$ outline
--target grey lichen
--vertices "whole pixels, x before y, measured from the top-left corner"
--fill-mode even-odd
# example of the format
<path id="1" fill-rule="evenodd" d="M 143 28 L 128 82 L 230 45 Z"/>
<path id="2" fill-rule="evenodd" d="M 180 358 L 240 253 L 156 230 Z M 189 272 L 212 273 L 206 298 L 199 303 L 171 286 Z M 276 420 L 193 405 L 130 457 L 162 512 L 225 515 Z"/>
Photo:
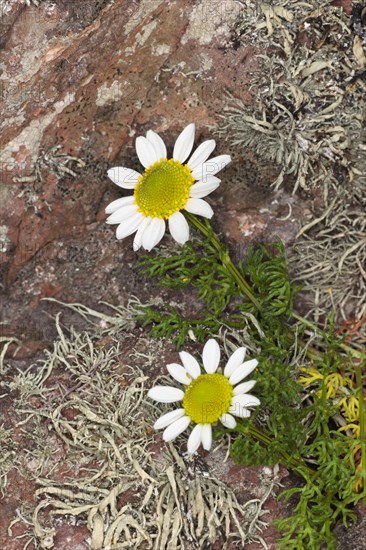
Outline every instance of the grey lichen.
<path id="1" fill-rule="evenodd" d="M 256 98 L 254 107 L 246 105 L 236 93 L 228 95 L 226 108 L 218 133 L 231 141 L 232 145 L 243 150 L 252 150 L 266 165 L 276 165 L 276 178 L 270 183 L 276 190 L 284 185 L 313 199 L 313 220 L 300 231 L 291 263 L 294 275 L 317 300 L 311 308 L 316 317 L 334 307 L 339 319 L 360 318 L 366 313 L 365 275 L 366 253 L 365 220 L 364 216 L 366 201 L 366 163 L 365 132 L 366 122 L 365 75 L 360 39 L 349 18 L 341 8 L 311 0 L 305 4 L 292 0 L 277 0 L 269 5 L 246 0 L 233 32 L 233 42 L 259 45 L 263 51 L 259 56 L 260 66 L 252 77 L 252 88 Z M 329 301 L 330 291 L 334 301 Z"/>
<path id="2" fill-rule="evenodd" d="M 18 374 L 8 389 L 17 389 L 20 395 L 16 405 L 23 429 L 31 427 L 35 435 L 30 458 L 33 463 L 32 473 L 21 460 L 18 466 L 22 475 L 32 478 L 35 472 L 39 488 L 36 492 L 38 503 L 33 509 L 15 519 L 13 523 L 24 520 L 27 524 L 29 537 L 41 548 L 53 548 L 55 531 L 53 517 L 72 516 L 84 519 L 90 531 L 91 549 L 98 550 L 108 548 L 163 549 L 209 547 L 220 539 L 224 549 L 230 541 L 240 545 L 254 540 L 266 547 L 260 531 L 266 524 L 263 518 L 265 502 L 273 490 L 273 483 L 269 483 L 264 496 L 241 504 L 232 490 L 209 472 L 199 459 L 186 457 L 172 444 L 162 447 L 158 444 L 152 425 L 161 412 L 146 397 L 147 368 L 158 361 L 162 342 L 148 341 L 147 353 L 132 351 L 128 359 L 121 343 L 124 334 L 115 327 L 128 326 L 136 304 L 132 304 L 113 316 L 85 308 L 83 314 L 103 322 L 104 329 L 113 328 L 107 337 L 109 345 L 104 345 L 99 330 L 80 333 L 73 330 L 67 335 L 57 318 L 58 339 L 43 361 Z M 61 463 L 68 465 L 68 476 L 63 482 L 57 481 L 57 465 L 50 450 L 57 443 L 66 450 Z M 62 371 L 69 383 L 68 388 L 54 382 L 53 373 Z"/>

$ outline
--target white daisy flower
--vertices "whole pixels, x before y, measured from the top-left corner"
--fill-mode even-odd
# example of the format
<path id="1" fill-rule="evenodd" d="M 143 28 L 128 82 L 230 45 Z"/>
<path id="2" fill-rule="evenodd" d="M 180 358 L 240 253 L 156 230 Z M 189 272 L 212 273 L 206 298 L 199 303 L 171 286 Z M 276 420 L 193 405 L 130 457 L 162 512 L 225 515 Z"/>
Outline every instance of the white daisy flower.
<path id="1" fill-rule="evenodd" d="M 147 132 L 146 137 L 141 136 L 136 139 L 136 151 L 140 161 L 146 170 L 141 174 L 126 167 L 115 167 L 108 170 L 108 175 L 113 182 L 122 188 L 134 190 L 133 195 L 117 199 L 107 206 L 106 213 L 110 214 L 106 223 L 118 224 L 116 232 L 117 239 L 121 239 L 135 233 L 133 247 L 136 252 L 141 246 L 149 251 L 160 242 L 165 232 L 167 220 L 171 235 L 178 243 L 183 244 L 189 239 L 189 226 L 181 210 L 208 218 L 212 218 L 213 210 L 204 198 L 218 187 L 221 181 L 215 175 L 231 161 L 230 155 L 220 155 L 208 160 L 216 145 L 214 140 L 207 140 L 198 147 L 186 163 L 194 144 L 195 124 L 191 123 L 181 132 L 174 145 L 173 158 L 168 159 L 166 146 L 160 136 L 151 130 Z"/>
<path id="2" fill-rule="evenodd" d="M 248 393 L 254 386 L 257 381 L 251 380 L 242 382 L 256 367 L 258 362 L 255 358 L 244 362 L 246 347 L 240 347 L 232 354 L 225 366 L 222 373 L 217 372 L 220 360 L 220 349 L 218 343 L 212 338 L 204 346 L 202 358 L 205 373 L 201 373 L 201 368 L 197 360 L 190 353 L 183 351 L 179 353 L 182 364 L 168 364 L 167 368 L 171 376 L 182 385 L 184 389 L 167 386 L 156 386 L 149 390 L 148 395 L 153 400 L 164 403 L 182 402 L 182 407 L 166 413 L 153 424 L 155 429 L 164 429 L 163 436 L 164 441 L 168 442 L 174 439 L 184 431 L 192 423 L 196 424 L 191 433 L 188 440 L 188 454 L 194 453 L 202 443 L 204 450 L 210 450 L 212 442 L 212 426 L 219 421 L 227 428 L 233 429 L 236 425 L 235 416 L 241 418 L 247 418 L 251 415 L 250 407 L 258 406 L 260 402 L 258 398 Z"/>

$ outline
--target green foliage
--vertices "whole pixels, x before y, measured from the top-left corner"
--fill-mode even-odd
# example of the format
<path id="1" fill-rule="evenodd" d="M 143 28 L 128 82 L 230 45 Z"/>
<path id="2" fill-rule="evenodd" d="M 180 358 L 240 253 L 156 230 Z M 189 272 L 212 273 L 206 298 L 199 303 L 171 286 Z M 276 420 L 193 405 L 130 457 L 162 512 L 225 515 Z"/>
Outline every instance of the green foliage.
<path id="1" fill-rule="evenodd" d="M 244 271 L 251 282 L 251 285 L 262 306 L 262 316 L 264 320 L 270 321 L 276 318 L 289 318 L 292 312 L 293 306 L 293 297 L 294 291 L 291 285 L 286 264 L 285 251 L 282 242 L 279 240 L 267 248 L 262 245 L 249 249 Z"/>
<path id="2" fill-rule="evenodd" d="M 157 278 L 159 285 L 163 287 L 177 289 L 190 285 L 198 291 L 198 297 L 214 315 L 219 316 L 223 313 L 232 298 L 239 296 L 239 289 L 221 262 L 217 259 L 217 254 L 208 243 L 188 242 L 184 247 L 180 247 L 170 256 L 163 256 L 159 250 L 154 255 L 144 256 L 139 263 L 140 269 L 147 275 Z"/>
<path id="3" fill-rule="evenodd" d="M 265 464 L 268 466 L 273 466 L 280 461 L 281 457 L 278 453 L 272 454 L 264 444 L 252 438 L 248 431 L 246 436 L 237 437 L 234 441 L 231 447 L 231 456 L 236 463 L 245 466 L 259 466 Z"/>
<path id="4" fill-rule="evenodd" d="M 170 306 L 163 308 L 144 308 L 142 312 L 143 326 L 151 326 L 150 336 L 172 338 L 179 348 L 184 342 L 190 328 L 194 328 L 195 337 L 202 342 L 209 333 L 218 333 L 222 325 L 240 329 L 244 326 L 241 312 L 256 313 L 265 323 L 270 322 L 273 335 L 277 332 L 283 316 L 287 318 L 291 315 L 292 309 L 293 292 L 288 275 L 283 244 L 279 240 L 268 249 L 260 246 L 249 250 L 245 266 L 239 265 L 238 272 L 248 280 L 259 296 L 263 307 L 259 315 L 251 302 L 244 299 L 237 283 L 227 269 L 224 262 L 229 253 L 226 248 L 218 253 L 208 240 L 203 242 L 192 240 L 182 247 L 176 248 L 169 257 L 162 249 L 140 259 L 139 268 L 144 274 L 155 278 L 160 286 L 175 289 L 180 289 L 189 285 L 196 289 L 199 299 L 205 307 L 201 318 L 184 320 L 178 310 Z"/>
<path id="5" fill-rule="evenodd" d="M 301 452 L 308 452 L 317 466 L 316 471 L 312 477 L 308 477 L 304 486 L 284 491 L 281 496 L 285 501 L 296 495 L 296 506 L 291 516 L 277 521 L 276 524 L 282 533 L 281 548 L 312 550 L 317 550 L 321 548 L 332 549 L 336 547 L 335 538 L 332 532 L 332 526 L 337 519 L 342 518 L 345 527 L 350 520 L 355 520 L 353 509 L 354 505 L 358 498 L 353 489 L 355 478 L 351 455 L 349 438 L 334 431 L 317 437 L 311 444 L 304 447 Z"/>
<path id="6" fill-rule="evenodd" d="M 200 318 L 186 320 L 176 308 L 163 306 L 158 309 L 150 307 L 141 310 L 140 319 L 154 337 L 171 337 L 180 348 L 193 331 L 195 339 L 202 342 L 209 336 L 220 334 L 223 325 L 239 338 L 244 333 L 258 353 L 259 366 L 253 376 L 257 379 L 256 394 L 261 399 L 261 408 L 248 420 L 240 421 L 232 434 L 231 455 L 236 462 L 243 465 L 273 465 L 280 462 L 299 474 L 304 480 L 299 486 L 283 492 L 281 497 L 295 501 L 292 515 L 276 522 L 283 535 L 279 546 L 285 550 L 315 550 L 336 548 L 332 528 L 339 517 L 344 523 L 353 518 L 352 508 L 361 497 L 354 489 L 358 478 L 355 472 L 354 453 L 357 440 L 334 429 L 334 417 L 339 411 L 327 394 L 326 377 L 342 368 L 346 360 L 333 329 L 333 323 L 328 321 L 328 328 L 314 332 L 305 321 L 295 328 L 292 323 L 294 289 L 290 283 L 283 244 L 278 241 L 268 247 L 258 246 L 249 249 L 245 263 L 234 268 L 226 247 L 218 246 L 218 239 L 208 231 L 207 240 L 203 243 L 193 240 L 168 256 L 160 251 L 141 260 L 140 267 L 147 274 L 156 278 L 160 285 L 171 288 L 182 288 L 189 284 L 195 289 L 203 306 Z M 323 376 L 316 391 L 307 392 L 299 383 L 299 368 L 314 368 Z M 240 280 L 250 288 L 259 303 L 259 307 L 244 295 Z M 223 429 L 217 432 L 218 437 L 228 431 Z M 256 323 L 248 323 L 249 314 Z"/>
<path id="7" fill-rule="evenodd" d="M 194 336 L 198 341 L 203 342 L 212 332 L 217 333 L 222 325 L 216 316 L 208 314 L 202 320 L 190 319 L 184 319 L 176 308 L 169 306 L 164 306 L 166 307 L 162 310 L 157 307 L 141 307 L 141 314 L 137 316 L 137 320 L 141 320 L 142 326 L 150 327 L 149 336 L 156 338 L 171 338 L 178 349 L 187 341 L 189 331 L 194 331 Z"/>
<path id="8" fill-rule="evenodd" d="M 279 376 L 274 362 L 272 375 L 266 367 L 262 349 L 260 364 L 263 370 L 259 378 L 258 388 L 262 402 L 269 415 L 265 423 L 265 444 L 257 440 L 250 428 L 252 418 L 240 432 L 244 434 L 235 439 L 231 451 L 234 461 L 244 465 L 273 464 L 280 462 L 302 476 L 306 482 L 300 486 L 283 491 L 281 496 L 285 501 L 291 498 L 294 503 L 294 508 L 290 516 L 275 522 L 282 533 L 280 547 L 284 549 L 301 550 L 335 549 L 335 540 L 332 530 L 335 521 L 340 518 L 346 526 L 349 520 L 355 520 L 355 515 L 352 510 L 361 496 L 355 490 L 356 477 L 353 455 L 357 440 L 330 428 L 337 410 L 332 400 L 326 397 L 327 386 L 325 380 L 326 375 L 336 371 L 342 363 L 342 357 L 335 354 L 334 349 L 330 348 L 323 354 L 318 356 L 316 367 L 324 376 L 320 383 L 318 391 L 312 394 L 308 406 L 293 406 L 302 396 L 298 384 L 293 380 L 274 385 L 272 390 L 269 382 Z M 291 379 L 291 375 L 288 371 L 286 375 Z M 284 363 L 284 372 L 288 369 Z M 291 354 L 291 346 L 287 351 Z M 267 352 L 266 342 L 264 346 Z"/>

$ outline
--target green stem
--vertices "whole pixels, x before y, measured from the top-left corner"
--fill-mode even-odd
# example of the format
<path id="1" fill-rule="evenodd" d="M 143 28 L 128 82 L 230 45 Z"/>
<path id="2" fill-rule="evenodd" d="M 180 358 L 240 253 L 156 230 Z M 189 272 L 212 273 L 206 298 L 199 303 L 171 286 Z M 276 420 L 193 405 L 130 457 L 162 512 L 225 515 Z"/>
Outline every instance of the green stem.
<path id="1" fill-rule="evenodd" d="M 360 445 L 361 447 L 361 475 L 363 483 L 363 501 L 364 507 L 366 504 L 366 443 L 365 420 L 365 404 L 363 392 L 362 375 L 362 365 L 357 365 L 355 369 L 356 373 L 356 378 L 359 406 Z"/>
<path id="2" fill-rule="evenodd" d="M 189 319 L 189 325 L 193 325 L 217 326 L 217 322 L 203 319 Z M 223 319 L 221 323 L 223 325 L 240 330 L 241 329 L 245 329 L 246 325 L 242 323 L 238 322 L 231 321 Z"/>
<path id="3" fill-rule="evenodd" d="M 316 472 L 307 466 L 304 460 L 300 456 L 299 458 L 289 455 L 287 452 L 283 451 L 281 453 L 283 459 L 283 463 L 288 467 L 292 469 L 301 475 L 305 478 L 314 477 L 316 474 Z M 249 434 L 253 436 L 254 438 L 268 446 L 273 440 L 254 426 L 244 427 L 238 424 L 233 431 L 239 432 L 245 435 Z"/>
<path id="4" fill-rule="evenodd" d="M 238 286 L 254 305 L 259 310 L 261 310 L 261 305 L 254 295 L 250 286 L 245 280 L 240 272 L 232 261 L 229 254 L 216 235 L 213 231 L 211 227 L 208 227 L 193 215 L 185 211 L 183 212 L 188 222 L 195 226 L 205 237 L 209 239 L 211 244 L 219 254 L 220 260 L 234 279 Z"/>
<path id="5" fill-rule="evenodd" d="M 215 233 L 210 225 L 208 227 L 198 219 L 194 215 L 184 211 L 184 215 L 188 221 L 202 233 L 205 237 L 209 239 L 210 243 L 218 253 L 220 259 L 239 287 L 255 306 L 259 312 L 263 308 L 254 295 L 250 286 L 246 281 L 243 276 L 232 261 L 227 251 Z M 311 322 L 294 312 L 293 311 L 292 317 L 321 335 L 325 338 L 327 333 Z M 338 344 L 340 348 L 351 356 L 360 359 L 365 359 L 366 355 L 360 351 L 356 350 L 340 341 Z"/>

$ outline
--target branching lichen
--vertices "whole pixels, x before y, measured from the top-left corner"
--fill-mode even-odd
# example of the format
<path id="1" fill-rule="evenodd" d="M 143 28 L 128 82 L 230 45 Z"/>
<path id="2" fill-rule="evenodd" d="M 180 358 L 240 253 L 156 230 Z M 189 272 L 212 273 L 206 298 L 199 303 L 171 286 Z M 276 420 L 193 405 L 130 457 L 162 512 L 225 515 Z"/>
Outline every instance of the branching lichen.
<path id="1" fill-rule="evenodd" d="M 250 541 L 263 542 L 261 530 L 266 524 L 263 518 L 265 502 L 272 491 L 273 484 L 269 485 L 265 497 L 241 504 L 229 487 L 207 472 L 197 459 L 184 457 L 172 444 L 158 452 L 152 425 L 158 413 L 155 406 L 145 399 L 145 385 L 147 378 L 140 368 L 119 362 L 124 355 L 119 344 L 121 333 L 110 341 L 107 347 L 99 345 L 100 336 L 72 331 L 69 337 L 63 330 L 58 316 L 57 325 L 59 337 L 43 362 L 18 375 L 12 387 L 20 392 L 17 408 L 22 428 L 37 426 L 31 457 L 40 488 L 36 492 L 38 503 L 31 516 L 27 514 L 28 529 L 33 525 L 33 533 L 28 534 L 43 548 L 52 548 L 54 544 L 53 516 L 65 516 L 85 518 L 91 534 L 91 548 L 95 550 L 117 546 L 121 548 L 181 548 L 188 544 L 200 549 L 218 540 L 225 541 L 233 540 L 242 545 Z M 67 475 L 61 483 L 52 477 L 57 472 L 58 462 L 52 464 L 48 451 L 43 449 L 45 437 L 63 444 L 66 453 L 61 462 L 67 466 Z M 157 359 L 156 353 L 161 344 L 150 342 L 148 355 L 133 352 L 130 358 L 146 362 L 147 366 Z M 62 369 L 69 381 L 67 388 L 54 382 L 53 371 Z M 113 323 L 110 316 L 104 326 L 121 326 L 122 320 L 117 318 L 129 316 L 121 308 Z M 80 309 L 80 313 L 100 319 L 104 314 L 88 309 Z M 21 468 L 20 474 L 27 476 L 27 468 Z M 37 398 L 36 407 L 30 398 Z"/>
<path id="2" fill-rule="evenodd" d="M 239 44 L 259 44 L 264 50 L 258 57 L 260 66 L 251 79 L 252 88 L 255 93 L 255 106 L 248 106 L 238 97 L 228 94 L 227 104 L 218 133 L 229 140 L 235 148 L 254 151 L 265 163 L 278 165 L 278 175 L 272 184 L 276 190 L 283 185 L 292 186 L 293 192 L 305 193 L 313 199 L 313 221 L 301 230 L 293 256 L 292 267 L 296 277 L 316 300 L 310 307 L 316 319 L 334 306 L 339 318 L 347 319 L 353 308 L 356 318 L 361 318 L 365 313 L 366 304 L 365 281 L 366 246 L 364 216 L 366 201 L 366 151 L 365 144 L 366 110 L 362 47 L 358 34 L 353 29 L 350 18 L 340 8 L 313 0 L 301 5 L 296 0 L 278 0 L 270 4 L 259 4 L 248 0 L 238 19 L 232 38 Z M 332 290 L 333 304 L 329 299 L 328 289 Z"/>

